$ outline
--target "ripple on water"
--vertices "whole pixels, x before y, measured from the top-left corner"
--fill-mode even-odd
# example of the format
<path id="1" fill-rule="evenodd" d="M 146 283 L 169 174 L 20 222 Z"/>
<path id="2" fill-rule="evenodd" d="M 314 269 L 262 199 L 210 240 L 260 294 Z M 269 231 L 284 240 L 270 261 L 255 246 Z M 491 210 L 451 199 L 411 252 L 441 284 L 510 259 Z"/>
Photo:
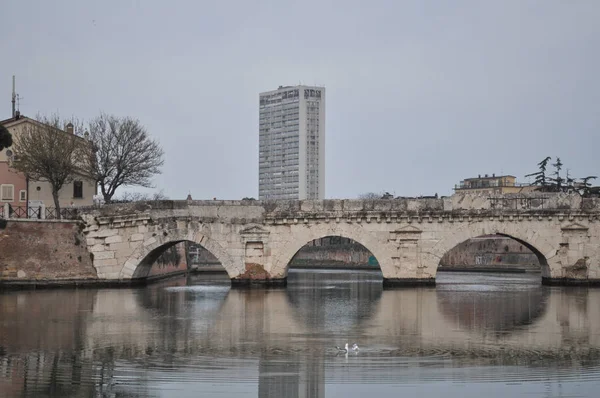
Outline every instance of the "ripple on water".
<path id="1" fill-rule="evenodd" d="M 208 293 L 222 293 L 227 292 L 232 288 L 227 285 L 220 286 L 202 285 L 192 285 L 190 286 L 184 286 L 168 287 L 164 288 L 165 291 L 172 292 L 187 292 Z"/>
<path id="2" fill-rule="evenodd" d="M 295 396 L 302 390 L 311 396 L 343 396 L 348 397 L 413 395 L 407 389 L 416 387 L 422 396 L 479 397 L 491 388 L 506 394 L 484 394 L 488 397 L 519 395 L 520 390 L 502 390 L 506 385 L 525 386 L 532 396 L 551 396 L 559 386 L 566 396 L 586 396 L 586 392 L 600 390 L 600 320 L 595 303 L 600 302 L 600 293 L 592 289 L 547 289 L 529 275 L 440 274 L 436 289 L 382 289 L 381 278 L 370 272 L 290 272 L 288 289 L 230 289 L 229 283 L 207 284 L 201 277 L 138 289 L 93 290 L 85 289 L 0 293 L 0 396 L 236 396 Z M 358 353 L 339 354 L 334 347 L 347 343 L 357 342 L 361 348 Z M 480 386 L 470 394 L 464 393 L 473 385 Z M 433 385 L 439 385 L 438 394 L 430 391 Z M 342 393 L 339 386 L 350 387 Z"/>

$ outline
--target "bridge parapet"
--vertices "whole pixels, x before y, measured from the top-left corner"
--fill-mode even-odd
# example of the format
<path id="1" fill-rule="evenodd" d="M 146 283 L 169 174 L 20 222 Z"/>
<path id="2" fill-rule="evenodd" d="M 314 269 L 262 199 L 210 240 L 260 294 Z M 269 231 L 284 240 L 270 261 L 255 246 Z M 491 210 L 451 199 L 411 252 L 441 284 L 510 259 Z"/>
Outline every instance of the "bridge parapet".
<path id="1" fill-rule="evenodd" d="M 210 200 L 192 201 L 178 200 L 137 202 L 107 205 L 97 208 L 90 208 L 83 211 L 102 220 L 114 220 L 134 218 L 145 214 L 155 219 L 188 217 L 205 222 L 259 223 L 287 219 L 376 218 L 400 218 L 441 217 L 445 219 L 461 217 L 471 217 L 531 215 L 540 216 L 565 215 L 592 216 L 600 214 L 600 198 L 584 198 L 574 194 L 532 193 L 530 194 L 512 194 L 492 196 L 461 194 L 439 198 L 404 198 L 373 200 L 358 200 L 354 199 L 262 201 L 244 200 L 240 201 Z"/>

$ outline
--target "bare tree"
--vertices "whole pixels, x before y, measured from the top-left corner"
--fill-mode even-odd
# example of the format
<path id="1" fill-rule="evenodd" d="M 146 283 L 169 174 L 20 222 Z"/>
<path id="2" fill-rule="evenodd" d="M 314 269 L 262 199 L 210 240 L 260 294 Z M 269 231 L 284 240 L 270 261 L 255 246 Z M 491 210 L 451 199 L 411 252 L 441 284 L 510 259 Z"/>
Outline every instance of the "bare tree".
<path id="1" fill-rule="evenodd" d="M 6 148 L 11 147 L 12 143 L 13 143 L 12 136 L 8 130 L 2 125 L 0 125 L 0 151 L 1 151 Z"/>
<path id="2" fill-rule="evenodd" d="M 88 171 L 98 183 L 105 202 L 109 203 L 118 188 L 122 186 L 133 186 L 152 187 L 151 178 L 156 174 L 160 174 L 160 167 L 164 164 L 163 151 L 157 142 L 151 139 L 144 128 L 138 120 L 127 117 L 123 118 L 102 114 L 91 122 L 89 126 L 89 138 L 92 143 L 93 150 L 89 153 L 87 165 Z"/>
<path id="3" fill-rule="evenodd" d="M 370 192 L 359 195 L 359 199 L 367 200 L 380 199 L 393 199 L 394 195 L 390 194 L 389 192 L 385 191 L 386 192 L 378 193 Z"/>
<path id="4" fill-rule="evenodd" d="M 383 194 L 381 193 L 368 192 L 359 195 L 359 199 L 365 199 L 363 200 L 372 199 L 379 199 L 381 198 Z"/>
<path id="5" fill-rule="evenodd" d="M 116 199 L 115 202 L 128 202 L 145 201 L 149 201 L 168 200 L 169 198 L 164 192 L 164 190 L 160 190 L 160 191 L 149 194 L 150 193 L 130 192 L 126 192 Z"/>
<path id="6" fill-rule="evenodd" d="M 61 119 L 57 114 L 49 117 L 43 116 L 38 116 L 36 121 L 25 123 L 22 130 L 15 137 L 13 145 L 15 157 L 11 167 L 35 180 L 47 181 L 51 186 L 53 200 L 56 210 L 57 218 L 60 218 L 59 192 L 63 186 L 73 181 L 74 177 L 83 172 L 81 167 L 85 148 L 87 141 L 77 135 L 82 130 L 80 124 L 73 120 L 69 121 Z"/>

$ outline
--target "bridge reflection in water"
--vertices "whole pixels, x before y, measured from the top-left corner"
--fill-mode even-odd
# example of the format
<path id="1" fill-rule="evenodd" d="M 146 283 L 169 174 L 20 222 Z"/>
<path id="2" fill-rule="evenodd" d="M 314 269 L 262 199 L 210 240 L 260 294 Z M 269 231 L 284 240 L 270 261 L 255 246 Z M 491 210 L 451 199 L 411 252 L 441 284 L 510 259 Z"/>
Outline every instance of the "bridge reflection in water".
<path id="1" fill-rule="evenodd" d="M 141 289 L 28 291 L 0 293 L 0 390 L 8 396 L 117 396 L 177 396 L 192 392 L 253 396 L 320 397 L 342 393 L 351 397 L 370 392 L 381 395 L 393 392 L 396 386 L 431 388 L 445 383 L 449 392 L 455 382 L 466 383 L 473 380 L 530 383 L 543 380 L 564 383 L 573 380 L 600 383 L 598 367 L 600 363 L 600 290 L 540 287 L 536 275 L 518 274 L 485 275 L 452 273 L 439 276 L 437 288 L 382 290 L 381 275 L 373 272 L 292 272 L 287 289 L 257 290 L 229 290 L 228 280 L 178 279 Z M 338 355 L 333 346 L 356 341 L 363 347 L 358 354 Z"/>

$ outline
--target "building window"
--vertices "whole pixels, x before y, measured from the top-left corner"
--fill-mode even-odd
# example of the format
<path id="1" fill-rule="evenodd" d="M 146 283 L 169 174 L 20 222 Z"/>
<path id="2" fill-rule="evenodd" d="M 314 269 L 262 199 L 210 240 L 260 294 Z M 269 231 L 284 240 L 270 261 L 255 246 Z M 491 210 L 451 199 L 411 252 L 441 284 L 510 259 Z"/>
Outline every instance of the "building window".
<path id="1" fill-rule="evenodd" d="M 83 185 L 82 181 L 74 181 L 73 186 L 73 197 L 76 198 L 83 198 Z"/>
<path id="2" fill-rule="evenodd" d="M 27 201 L 27 191 L 25 190 L 20 190 L 19 193 L 19 201 L 23 202 Z"/>
<path id="3" fill-rule="evenodd" d="M 2 184 L 0 187 L 0 201 L 10 202 L 14 201 L 14 185 L 10 184 Z"/>

